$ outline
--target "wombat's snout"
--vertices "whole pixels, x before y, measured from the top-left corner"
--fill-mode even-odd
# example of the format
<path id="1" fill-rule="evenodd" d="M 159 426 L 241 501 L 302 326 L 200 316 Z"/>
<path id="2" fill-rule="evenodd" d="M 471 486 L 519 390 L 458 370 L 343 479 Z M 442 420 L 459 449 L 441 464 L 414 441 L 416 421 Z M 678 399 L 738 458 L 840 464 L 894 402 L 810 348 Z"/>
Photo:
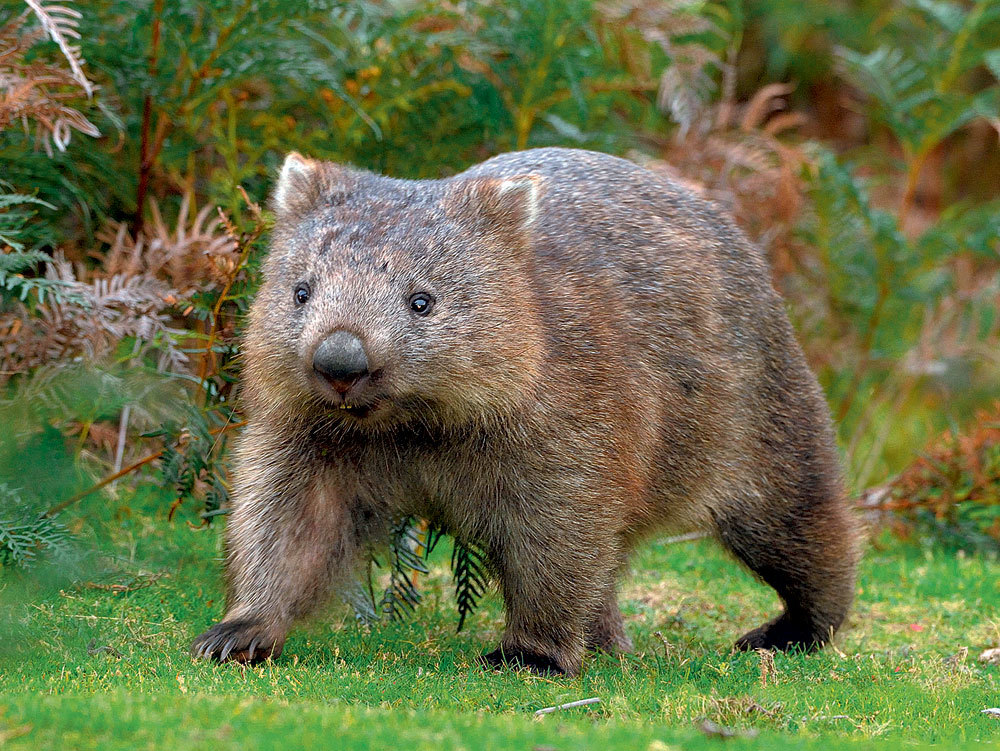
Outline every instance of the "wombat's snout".
<path id="1" fill-rule="evenodd" d="M 335 332 L 322 341 L 313 356 L 313 369 L 325 378 L 338 393 L 345 394 L 359 380 L 368 373 L 369 364 L 361 339 L 347 331 L 341 330 Z"/>

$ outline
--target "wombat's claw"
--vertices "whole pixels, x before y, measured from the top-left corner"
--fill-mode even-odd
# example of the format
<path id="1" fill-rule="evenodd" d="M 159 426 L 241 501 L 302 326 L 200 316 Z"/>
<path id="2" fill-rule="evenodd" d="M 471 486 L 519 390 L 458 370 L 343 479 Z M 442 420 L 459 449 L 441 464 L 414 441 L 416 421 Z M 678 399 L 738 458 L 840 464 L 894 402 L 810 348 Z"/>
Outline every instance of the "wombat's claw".
<path id="1" fill-rule="evenodd" d="M 261 662 L 270 657 L 278 657 L 282 650 L 282 643 L 272 638 L 268 638 L 265 627 L 253 621 L 224 621 L 216 625 L 195 639 L 191 649 L 193 656 L 197 659 L 211 659 L 219 662 L 232 661 L 251 664 Z M 272 648 L 262 647 L 270 642 Z"/>
<path id="2" fill-rule="evenodd" d="M 735 644 L 734 649 L 738 651 L 748 651 L 760 649 L 770 650 L 811 652 L 822 646 L 827 640 L 813 633 L 805 626 L 795 622 L 787 613 L 743 635 Z"/>
<path id="3" fill-rule="evenodd" d="M 482 655 L 476 660 L 484 667 L 498 671 L 509 667 L 514 669 L 527 668 L 532 672 L 541 675 L 561 675 L 566 673 L 551 657 L 521 650 L 508 650 L 500 647 L 493 651 Z"/>

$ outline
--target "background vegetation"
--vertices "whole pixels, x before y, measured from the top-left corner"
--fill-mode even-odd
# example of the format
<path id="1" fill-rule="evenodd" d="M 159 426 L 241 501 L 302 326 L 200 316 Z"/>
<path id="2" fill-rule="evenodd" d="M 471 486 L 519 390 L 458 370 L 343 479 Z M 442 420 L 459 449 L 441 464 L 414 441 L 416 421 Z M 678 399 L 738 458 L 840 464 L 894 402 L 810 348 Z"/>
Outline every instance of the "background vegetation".
<path id="1" fill-rule="evenodd" d="M 406 177 L 442 177 L 504 150 L 558 144 L 619 153 L 670 175 L 726 207 L 766 251 L 809 358 L 829 396 L 851 485 L 867 515 L 903 541 L 879 538 L 904 568 L 914 545 L 975 557 L 995 584 L 1000 536 L 1000 123 L 1000 2 L 996 0 L 802 0 L 615 0 L 334 2 L 330 0 L 0 1 L 0 592 L 0 628 L 62 630 L 69 621 L 38 619 L 84 585 L 96 613 L 103 598 L 131 598 L 135 588 L 157 592 L 167 617 L 184 593 L 159 581 L 175 570 L 189 588 L 197 571 L 214 580 L 219 524 L 228 500 L 227 444 L 240 425 L 238 339 L 266 245 L 269 216 L 261 207 L 283 153 L 292 150 Z M 413 608 L 418 590 L 435 591 L 427 531 L 403 524 L 378 582 L 388 596 L 350 597 L 359 615 L 369 621 Z M 463 619 L 486 589 L 473 550 L 452 553 Z M 175 633 L 154 649 L 179 650 L 185 640 Z M 986 667 L 979 686 L 996 688 L 996 670 Z M 999 618 L 994 599 L 975 622 Z M 33 717 L 75 709 L 50 703 Z M 981 634 L 982 649 L 1000 636 Z M 42 680 L 30 690 L 55 690 Z"/>

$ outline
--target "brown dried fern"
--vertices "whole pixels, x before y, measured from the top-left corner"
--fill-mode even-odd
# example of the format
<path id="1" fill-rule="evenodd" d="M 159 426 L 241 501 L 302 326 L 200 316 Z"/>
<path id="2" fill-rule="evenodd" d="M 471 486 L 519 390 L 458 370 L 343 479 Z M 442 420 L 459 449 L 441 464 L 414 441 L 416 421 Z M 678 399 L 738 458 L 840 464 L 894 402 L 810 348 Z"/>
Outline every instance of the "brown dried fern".
<path id="1" fill-rule="evenodd" d="M 802 124 L 805 119 L 800 114 L 786 111 L 786 98 L 792 87 L 786 84 L 770 84 L 763 87 L 746 103 L 739 105 L 730 96 L 704 110 L 698 126 L 664 144 L 663 160 L 645 160 L 648 167 L 664 171 L 730 212 L 736 220 L 770 255 L 776 281 L 779 285 L 787 274 L 800 266 L 802 251 L 794 231 L 805 205 L 805 185 L 801 175 L 808 162 L 807 154 L 787 137 L 789 131 Z"/>
<path id="2" fill-rule="evenodd" d="M 726 63 L 713 49 L 701 43 L 690 41 L 695 35 L 717 32 L 717 27 L 702 11 L 701 5 L 687 0 L 607 0 L 596 5 L 596 9 L 605 24 L 621 30 L 630 30 L 637 33 L 645 42 L 658 45 L 670 62 L 660 76 L 657 98 L 658 106 L 678 124 L 682 136 L 692 128 L 704 128 L 707 124 L 704 115 L 710 108 L 710 101 L 717 88 L 713 75 L 725 69 Z M 642 71 L 637 71 L 635 63 L 628 66 L 641 81 L 650 76 L 648 54 L 643 54 Z M 622 45 L 631 52 L 635 52 L 635 46 Z"/>
<path id="3" fill-rule="evenodd" d="M 73 79 L 82 87 L 89 97 L 94 93 L 94 87 L 83 71 L 84 61 L 79 46 L 71 42 L 72 39 L 80 39 L 78 25 L 82 14 L 67 5 L 47 4 L 38 0 L 24 0 L 40 22 L 45 32 L 59 47 L 70 66 Z"/>
<path id="4" fill-rule="evenodd" d="M 34 2 L 41 10 L 42 28 L 29 29 L 27 12 L 10 20 L 0 28 L 0 130 L 20 122 L 27 132 L 34 123 L 36 138 L 51 156 L 53 145 L 61 151 L 67 148 L 74 130 L 93 137 L 100 137 L 100 130 L 71 102 L 80 99 L 81 91 L 89 97 L 95 88 L 82 72 L 82 61 L 77 48 L 68 43 L 68 38 L 80 36 L 76 29 L 77 12 L 63 6 L 47 6 Z M 47 35 L 57 42 L 69 61 L 70 71 L 58 65 L 40 60 L 25 61 L 27 51 Z"/>
<path id="5" fill-rule="evenodd" d="M 224 284 L 238 258 L 236 243 L 218 217 L 215 207 L 207 205 L 196 211 L 192 218 L 193 200 L 189 193 L 182 199 L 175 224 L 172 228 L 165 222 L 158 204 L 154 201 L 149 202 L 150 218 L 134 238 L 124 223 L 112 223 L 97 233 L 97 238 L 107 244 L 108 248 L 94 257 L 102 263 L 106 274 L 151 275 L 168 282 L 171 287 L 185 296 L 197 289 Z"/>
<path id="6" fill-rule="evenodd" d="M 69 294 L 57 300 L 52 298 L 32 312 L 22 307 L 0 318 L 0 369 L 5 377 L 51 363 L 100 358 L 113 349 L 120 340 L 130 336 L 147 342 L 162 337 L 165 355 L 174 363 L 181 363 L 187 358 L 171 344 L 173 331 L 167 326 L 169 318 L 164 312 L 175 293 L 163 281 L 147 275 L 131 276 L 119 274 L 109 277 L 93 277 L 81 264 L 75 267 L 58 252 L 46 268 L 46 278 L 60 282 Z"/>
<path id="7" fill-rule="evenodd" d="M 156 203 L 151 205 L 152 222 L 134 239 L 123 225 L 110 225 L 97 234 L 109 247 L 94 256 L 106 260 L 99 272 L 82 263 L 71 264 L 62 253 L 56 253 L 44 272 L 46 277 L 63 285 L 61 299 L 47 298 L 44 305 L 36 305 L 33 311 L 22 305 L 0 317 L 0 381 L 43 365 L 105 357 L 124 337 L 157 344 L 163 368 L 176 373 L 188 368 L 188 357 L 180 345 L 185 333 L 170 326 L 183 299 L 197 291 L 226 284 L 239 260 L 236 245 L 208 205 L 191 216 L 192 204 L 189 198 L 183 199 L 176 225 L 168 227 Z"/>

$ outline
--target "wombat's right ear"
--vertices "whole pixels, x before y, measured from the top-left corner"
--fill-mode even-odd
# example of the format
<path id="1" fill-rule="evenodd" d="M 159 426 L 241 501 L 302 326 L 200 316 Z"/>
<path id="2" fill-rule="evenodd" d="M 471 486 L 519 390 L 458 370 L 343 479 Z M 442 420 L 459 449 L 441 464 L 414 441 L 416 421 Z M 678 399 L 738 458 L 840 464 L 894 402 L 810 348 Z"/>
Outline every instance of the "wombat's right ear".
<path id="1" fill-rule="evenodd" d="M 481 231 L 491 231 L 505 236 L 516 235 L 530 228 L 538 216 L 540 199 L 544 181 L 539 175 L 527 174 L 508 178 L 457 178 L 452 182 L 446 195 L 445 206 L 450 215 L 460 217 Z"/>
<path id="2" fill-rule="evenodd" d="M 300 216 L 317 206 L 326 196 L 346 186 L 349 174 L 349 169 L 335 164 L 307 158 L 296 152 L 291 152 L 285 157 L 272 198 L 272 209 L 279 218 Z"/>

